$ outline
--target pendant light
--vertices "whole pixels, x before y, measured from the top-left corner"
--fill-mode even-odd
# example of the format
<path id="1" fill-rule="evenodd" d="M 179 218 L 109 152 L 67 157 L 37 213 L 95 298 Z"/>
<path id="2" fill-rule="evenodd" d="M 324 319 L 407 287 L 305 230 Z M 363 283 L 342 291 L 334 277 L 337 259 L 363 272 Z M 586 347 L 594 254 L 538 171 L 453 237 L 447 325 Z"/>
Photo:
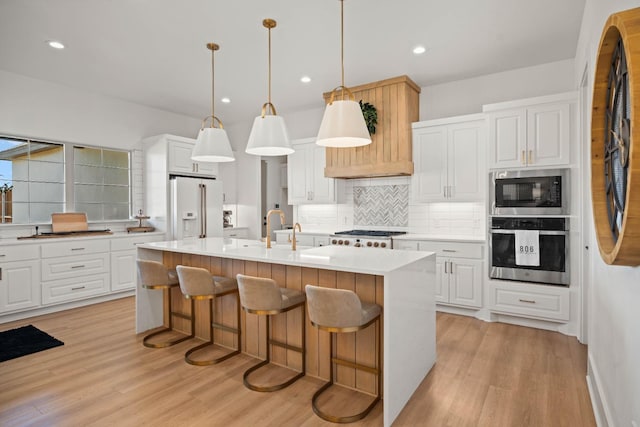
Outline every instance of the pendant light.
<path id="1" fill-rule="evenodd" d="M 340 0 L 341 10 L 341 85 L 332 91 L 329 103 L 327 104 L 321 124 L 316 143 L 321 146 L 342 148 L 363 146 L 372 143 L 371 138 L 367 128 L 361 108 L 358 102 L 356 102 L 353 94 L 344 84 L 344 1 Z M 336 95 L 339 90 L 341 91 L 340 100 L 335 100 Z M 345 92 L 349 96 L 345 101 Z"/>
<path id="2" fill-rule="evenodd" d="M 208 43 L 207 48 L 211 50 L 212 66 L 212 90 L 211 115 L 203 119 L 201 128 L 194 148 L 192 152 L 191 159 L 199 162 L 230 162 L 235 160 L 230 143 L 222 122 L 214 115 L 214 105 L 215 101 L 214 92 L 214 52 L 219 49 L 219 45 L 212 43 Z M 212 119 L 210 127 L 205 128 L 205 124 L 208 118 Z M 214 127 L 217 120 L 219 127 Z"/>
<path id="3" fill-rule="evenodd" d="M 271 101 L 271 29 L 276 27 L 277 23 L 272 19 L 264 19 L 262 23 L 264 27 L 268 29 L 268 50 L 269 54 L 268 65 L 268 102 L 263 105 L 261 115 L 255 118 L 246 149 L 246 153 L 254 155 L 267 156 L 272 156 L 287 155 L 294 152 L 289 140 L 288 133 L 283 118 L 277 115 L 275 107 Z M 267 108 L 269 108 L 271 115 L 267 115 Z"/>

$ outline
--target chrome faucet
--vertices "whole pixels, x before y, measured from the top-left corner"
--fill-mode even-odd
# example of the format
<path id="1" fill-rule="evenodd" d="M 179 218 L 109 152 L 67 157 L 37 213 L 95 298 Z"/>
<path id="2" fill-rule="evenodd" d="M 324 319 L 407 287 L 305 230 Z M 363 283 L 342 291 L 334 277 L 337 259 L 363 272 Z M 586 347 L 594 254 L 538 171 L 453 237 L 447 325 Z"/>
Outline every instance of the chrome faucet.
<path id="1" fill-rule="evenodd" d="M 291 238 L 292 244 L 292 250 L 295 251 L 296 249 L 296 241 L 297 243 L 296 236 L 296 227 L 297 227 L 299 232 L 301 232 L 301 226 L 299 223 L 295 223 L 293 227 L 292 240 Z"/>
<path id="2" fill-rule="evenodd" d="M 267 219 L 266 232 L 267 236 L 266 237 L 266 248 L 271 248 L 271 233 L 270 218 L 271 214 L 275 213 L 279 213 L 280 217 L 281 225 L 284 225 L 286 221 L 285 219 L 285 215 L 283 211 L 279 209 L 272 209 L 267 212 L 266 219 Z"/>

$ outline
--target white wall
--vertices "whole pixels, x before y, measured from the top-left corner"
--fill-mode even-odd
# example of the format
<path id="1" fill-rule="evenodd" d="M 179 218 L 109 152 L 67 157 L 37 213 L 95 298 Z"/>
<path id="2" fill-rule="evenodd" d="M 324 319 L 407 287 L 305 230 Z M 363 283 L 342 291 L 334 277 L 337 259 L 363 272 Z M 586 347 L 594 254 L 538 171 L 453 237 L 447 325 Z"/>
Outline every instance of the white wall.
<path id="1" fill-rule="evenodd" d="M 482 112 L 482 105 L 493 103 L 565 92 L 575 90 L 573 78 L 574 63 L 572 59 L 512 70 L 443 84 L 422 87 L 420 98 L 420 120 L 426 120 Z"/>
<path id="2" fill-rule="evenodd" d="M 592 390 L 592 398 L 602 409 L 600 425 L 630 427 L 633 421 L 640 427 L 640 267 L 607 266 L 598 254 L 594 227 L 591 223 L 588 239 L 592 248 L 591 254 L 592 274 L 589 292 L 589 333 L 588 337 L 589 373 L 589 379 Z M 589 73 L 589 92 L 592 93 L 595 60 L 604 23 L 611 13 L 640 6 L 637 0 L 587 0 L 576 55 L 574 74 L 575 81 L 579 83 L 586 66 Z M 582 144 L 588 155 L 590 135 L 585 135 Z M 590 188 L 585 187 L 583 197 L 590 199 Z M 587 100 L 590 112 L 591 97 L 587 96 Z"/>
<path id="3" fill-rule="evenodd" d="M 81 91 L 72 88 L 19 75 L 0 70 L 0 133 L 65 142 L 77 143 L 123 149 L 135 149 L 142 138 L 158 134 L 167 133 L 195 138 L 200 127 L 200 120 L 132 103 L 103 95 Z"/>

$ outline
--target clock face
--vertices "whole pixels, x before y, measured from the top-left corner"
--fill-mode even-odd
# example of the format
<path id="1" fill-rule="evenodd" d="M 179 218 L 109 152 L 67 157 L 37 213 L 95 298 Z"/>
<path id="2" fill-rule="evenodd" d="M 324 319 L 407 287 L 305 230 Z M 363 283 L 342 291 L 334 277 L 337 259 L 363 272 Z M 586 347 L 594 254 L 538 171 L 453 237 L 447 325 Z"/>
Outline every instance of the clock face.
<path id="1" fill-rule="evenodd" d="M 628 184 L 630 137 L 630 99 L 628 70 L 623 41 L 620 37 L 612 56 L 611 65 L 608 78 L 606 119 L 604 142 L 604 167 L 606 202 L 609 225 L 614 241 L 618 240 L 622 227 L 622 223 L 625 211 L 625 203 Z"/>

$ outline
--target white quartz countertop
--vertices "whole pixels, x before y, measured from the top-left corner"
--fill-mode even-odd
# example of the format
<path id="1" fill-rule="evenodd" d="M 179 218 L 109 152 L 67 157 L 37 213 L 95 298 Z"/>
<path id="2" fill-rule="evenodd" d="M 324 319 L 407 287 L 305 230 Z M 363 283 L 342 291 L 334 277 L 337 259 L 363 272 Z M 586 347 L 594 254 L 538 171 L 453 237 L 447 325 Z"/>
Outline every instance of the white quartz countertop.
<path id="1" fill-rule="evenodd" d="M 393 236 L 393 240 L 419 240 L 442 241 L 460 242 L 479 243 L 485 243 L 487 238 L 480 236 L 456 235 L 445 235 L 423 234 L 408 233 L 406 234 L 397 236 Z"/>
<path id="2" fill-rule="evenodd" d="M 289 265 L 368 274 L 381 275 L 396 270 L 419 260 L 433 255 L 433 252 L 403 251 L 395 251 L 387 249 L 373 249 L 335 246 L 309 247 L 298 246 L 298 250 L 292 252 L 290 244 L 272 244 L 272 249 L 267 249 L 265 243 L 254 240 L 219 238 L 206 238 L 175 241 L 155 242 L 138 245 L 138 249 L 148 249 L 190 254 Z"/>
<path id="3" fill-rule="evenodd" d="M 117 238 L 153 236 L 160 236 L 166 233 L 162 231 L 154 231 L 152 232 L 133 233 L 121 232 L 116 232 L 109 234 L 84 235 L 75 237 L 66 236 L 47 238 L 40 238 L 18 239 L 14 237 L 0 238 L 0 246 L 10 245 L 41 244 L 59 243 L 64 242 L 93 239 L 110 239 Z"/>

